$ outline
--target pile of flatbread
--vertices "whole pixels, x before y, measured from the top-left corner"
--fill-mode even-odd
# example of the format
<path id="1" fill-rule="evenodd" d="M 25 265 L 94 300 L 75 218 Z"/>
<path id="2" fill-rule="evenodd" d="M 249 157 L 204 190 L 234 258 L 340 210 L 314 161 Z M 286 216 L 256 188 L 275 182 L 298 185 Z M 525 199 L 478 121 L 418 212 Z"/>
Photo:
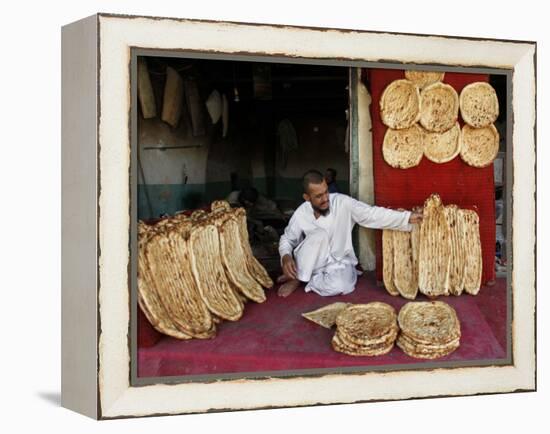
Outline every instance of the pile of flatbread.
<path id="1" fill-rule="evenodd" d="M 222 320 L 235 321 L 241 318 L 246 300 L 251 300 L 260 303 L 266 300 L 264 289 L 272 287 L 273 282 L 264 268 L 253 255 L 248 240 L 245 209 L 241 208 L 231 208 L 226 201 L 216 201 L 211 204 L 211 212 L 197 210 L 189 217 L 182 214 L 165 219 L 154 225 L 138 222 L 138 299 L 140 307 L 152 325 L 160 332 L 179 339 L 205 339 L 215 337 L 216 325 Z"/>
<path id="2" fill-rule="evenodd" d="M 397 341 L 397 346 L 410 356 L 415 358 L 434 359 L 448 355 L 459 347 L 461 334 L 460 325 L 456 312 L 449 304 L 439 301 L 432 301 L 428 302 L 409 302 L 400 309 L 398 316 L 398 323 L 400 331 Z"/>
<path id="3" fill-rule="evenodd" d="M 366 304 L 332 303 L 314 311 L 302 314 L 307 319 L 328 329 L 336 324 L 336 331 L 331 341 L 333 350 L 352 356 L 377 356 L 386 354 L 392 350 L 395 343 L 409 356 L 417 358 L 433 359 L 447 355 L 459 347 L 461 333 L 458 317 L 454 309 L 446 303 L 438 301 L 424 302 L 408 302 L 400 310 L 398 315 L 393 307 L 386 303 L 374 301 Z"/>
<path id="4" fill-rule="evenodd" d="M 461 209 L 454 205 L 443 205 L 439 195 L 433 194 L 425 201 L 422 224 L 413 226 L 412 232 L 384 230 L 382 235 L 383 275 L 384 287 L 392 295 L 414 300 L 419 292 L 431 297 L 446 295 L 460 295 L 464 292 L 475 296 L 481 288 L 482 266 L 482 254 L 479 227 L 479 218 L 475 210 Z"/>
<path id="5" fill-rule="evenodd" d="M 365 304 L 355 304 L 347 307 L 340 312 L 335 319 L 336 331 L 331 342 L 334 350 L 345 354 L 356 356 L 374 356 L 386 354 L 393 348 L 398 333 L 397 316 L 393 307 L 385 303 L 379 302 L 372 302 Z"/>
<path id="6" fill-rule="evenodd" d="M 499 142 L 498 132 L 493 124 L 498 115 L 498 101 L 495 90 L 488 83 L 478 82 L 470 84 L 462 90 L 460 98 L 453 87 L 443 82 L 444 72 L 412 71 L 405 71 L 405 79 L 395 80 L 386 87 L 379 101 L 381 120 L 388 127 L 383 140 L 382 151 L 384 159 L 389 165 L 395 168 L 405 169 L 417 166 L 424 156 L 434 163 L 445 163 L 452 160 L 460 154 L 462 159 L 468 164 L 474 167 L 487 167 L 497 155 Z M 458 120 L 459 110 L 466 124 L 461 130 Z"/>

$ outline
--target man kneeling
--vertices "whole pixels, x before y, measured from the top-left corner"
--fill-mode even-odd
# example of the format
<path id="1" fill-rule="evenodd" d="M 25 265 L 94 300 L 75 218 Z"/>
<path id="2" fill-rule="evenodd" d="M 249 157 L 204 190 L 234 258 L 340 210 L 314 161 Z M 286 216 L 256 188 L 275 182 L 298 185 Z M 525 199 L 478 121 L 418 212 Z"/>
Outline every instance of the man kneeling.
<path id="1" fill-rule="evenodd" d="M 305 292 L 313 291 L 322 296 L 330 296 L 350 293 L 354 290 L 357 279 L 357 262 L 352 243 L 352 230 L 355 224 L 368 228 L 410 231 L 413 223 L 419 223 L 422 219 L 422 213 L 407 211 L 398 211 L 369 205 L 344 194 L 328 192 L 328 187 L 322 174 L 315 170 L 310 170 L 303 176 L 304 202 L 297 208 L 280 238 L 279 251 L 283 273 L 278 279 L 278 283 L 283 283 L 278 290 L 278 295 L 285 297 L 289 295 L 299 286 L 300 282 L 307 282 Z"/>

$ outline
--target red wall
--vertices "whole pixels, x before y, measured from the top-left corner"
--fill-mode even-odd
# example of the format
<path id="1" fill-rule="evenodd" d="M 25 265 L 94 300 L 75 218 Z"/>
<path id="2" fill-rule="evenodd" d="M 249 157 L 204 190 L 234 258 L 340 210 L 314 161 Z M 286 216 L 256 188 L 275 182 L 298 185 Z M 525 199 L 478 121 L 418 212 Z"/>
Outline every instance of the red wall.
<path id="1" fill-rule="evenodd" d="M 368 87 L 372 97 L 371 109 L 373 140 L 373 165 L 375 204 L 380 206 L 410 209 L 415 206 L 421 206 L 426 198 L 433 193 L 439 193 L 444 204 L 456 204 L 460 207 L 474 209 L 479 213 L 483 263 L 482 284 L 495 279 L 495 213 L 493 164 L 485 168 L 474 168 L 463 162 L 459 156 L 447 163 L 436 164 L 424 157 L 418 166 L 408 169 L 394 169 L 383 160 L 382 145 L 386 127 L 381 121 L 379 109 L 379 102 L 382 92 L 388 84 L 395 80 L 404 78 L 404 70 L 371 69 L 363 71 L 363 81 Z M 488 74 L 446 73 L 443 81 L 454 87 L 458 94 L 467 84 L 478 81 L 488 81 Z M 376 254 L 377 280 L 382 280 L 381 230 L 377 232 Z M 463 124 L 459 114 L 459 123 Z"/>

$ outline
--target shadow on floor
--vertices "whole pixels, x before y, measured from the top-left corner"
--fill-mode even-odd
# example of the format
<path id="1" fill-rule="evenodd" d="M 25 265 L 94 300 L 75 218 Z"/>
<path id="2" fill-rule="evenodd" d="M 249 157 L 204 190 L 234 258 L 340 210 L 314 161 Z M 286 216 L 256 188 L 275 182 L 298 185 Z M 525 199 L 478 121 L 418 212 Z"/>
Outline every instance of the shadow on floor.
<path id="1" fill-rule="evenodd" d="M 57 406 L 61 406 L 61 393 L 59 392 L 38 392 L 37 395 L 42 399 L 52 405 Z"/>

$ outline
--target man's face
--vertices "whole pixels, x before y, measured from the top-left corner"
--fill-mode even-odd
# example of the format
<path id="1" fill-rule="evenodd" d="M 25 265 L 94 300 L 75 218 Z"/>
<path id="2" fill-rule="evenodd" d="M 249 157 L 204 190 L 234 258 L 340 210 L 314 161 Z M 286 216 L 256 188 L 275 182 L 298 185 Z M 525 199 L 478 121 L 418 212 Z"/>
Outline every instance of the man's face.
<path id="1" fill-rule="evenodd" d="M 331 171 L 326 171 L 325 175 L 325 179 L 327 183 L 327 184 L 333 182 L 334 180 L 334 179 L 333 175 Z"/>
<path id="2" fill-rule="evenodd" d="M 329 194 L 328 187 L 327 183 L 323 180 L 323 182 L 319 184 L 309 184 L 308 188 L 308 192 L 303 194 L 304 200 L 305 200 L 310 202 L 314 210 L 323 215 L 329 212 Z"/>

